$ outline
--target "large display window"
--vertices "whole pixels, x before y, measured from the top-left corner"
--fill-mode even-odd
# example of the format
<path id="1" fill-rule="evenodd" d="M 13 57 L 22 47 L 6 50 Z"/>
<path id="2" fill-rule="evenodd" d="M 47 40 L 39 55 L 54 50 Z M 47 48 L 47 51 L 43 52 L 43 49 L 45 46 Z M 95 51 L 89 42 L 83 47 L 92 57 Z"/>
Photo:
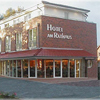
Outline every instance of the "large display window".
<path id="1" fill-rule="evenodd" d="M 30 60 L 30 77 L 36 77 L 35 75 L 36 73 L 35 74 L 36 70 L 35 65 L 36 64 L 35 60 Z"/>
<path id="2" fill-rule="evenodd" d="M 47 60 L 45 61 L 46 65 L 46 78 L 52 78 L 53 76 L 53 60 Z"/>

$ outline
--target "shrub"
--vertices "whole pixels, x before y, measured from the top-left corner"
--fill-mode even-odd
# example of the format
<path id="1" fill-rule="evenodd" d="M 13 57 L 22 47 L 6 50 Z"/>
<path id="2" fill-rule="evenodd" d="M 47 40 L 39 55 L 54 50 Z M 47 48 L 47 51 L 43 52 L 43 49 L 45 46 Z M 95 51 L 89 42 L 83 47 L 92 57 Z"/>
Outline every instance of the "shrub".
<path id="1" fill-rule="evenodd" d="M 0 92 L 0 99 L 3 98 L 7 98 L 5 99 L 12 98 L 16 98 L 16 93 L 11 93 L 13 94 L 8 93 Z"/>

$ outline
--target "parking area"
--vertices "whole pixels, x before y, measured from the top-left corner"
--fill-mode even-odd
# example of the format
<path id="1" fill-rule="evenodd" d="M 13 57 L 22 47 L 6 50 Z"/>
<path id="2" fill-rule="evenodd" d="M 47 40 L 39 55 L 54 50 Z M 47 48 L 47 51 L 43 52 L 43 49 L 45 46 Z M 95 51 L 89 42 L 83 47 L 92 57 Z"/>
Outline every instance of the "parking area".
<path id="1" fill-rule="evenodd" d="M 77 82 L 71 79 L 70 82 L 65 82 L 66 79 L 62 79 L 62 82 L 57 81 L 61 79 L 56 79 L 56 81 L 51 83 L 50 82 L 46 82 L 42 80 L 44 79 L 34 79 L 36 80 L 30 79 L 16 79 L 12 78 L 0 77 L 0 91 L 8 92 L 13 93 L 11 92 L 15 92 L 17 93 L 17 97 L 20 98 L 36 98 L 41 99 L 42 97 L 42 99 L 46 98 L 44 99 L 51 98 L 69 98 L 73 99 L 73 98 L 75 99 L 80 98 L 85 99 L 85 98 L 90 100 L 91 99 L 95 99 L 99 98 L 100 100 L 100 81 L 99 81 L 95 79 L 87 80 L 86 82 L 85 78 L 84 81 L 80 81 L 77 79 L 78 81 Z M 87 85 L 82 86 L 78 85 L 70 85 L 74 83 L 81 84 L 84 82 L 84 84 L 87 84 L 88 81 L 88 85 L 89 83 L 89 82 L 93 84 L 97 83 L 99 84 L 94 86 L 94 85 L 90 87 L 89 85 L 86 86 Z M 51 80 L 49 79 L 46 80 L 53 81 L 54 79 Z M 40 80 L 42 81 L 39 81 Z"/>

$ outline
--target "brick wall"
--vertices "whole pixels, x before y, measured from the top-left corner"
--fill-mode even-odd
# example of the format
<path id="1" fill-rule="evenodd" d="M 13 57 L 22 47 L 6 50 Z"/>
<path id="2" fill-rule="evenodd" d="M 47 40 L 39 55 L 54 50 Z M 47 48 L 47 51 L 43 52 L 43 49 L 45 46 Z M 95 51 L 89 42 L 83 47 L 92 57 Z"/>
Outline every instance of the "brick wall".
<path id="1" fill-rule="evenodd" d="M 5 52 L 5 38 L 8 34 L 11 38 L 11 51 L 16 51 L 16 33 L 22 33 L 22 48 L 23 50 L 28 49 L 28 33 L 30 28 L 31 29 L 37 27 L 37 23 L 40 23 L 41 25 L 41 17 L 37 17 L 37 18 L 32 19 L 28 21 L 26 22 L 28 23 L 24 22 L 20 23 L 10 27 L 6 28 L 5 29 L 0 31 L 1 32 L 3 33 L 1 34 L 7 33 L 3 36 L 5 37 L 2 37 L 2 45 L 1 52 Z M 26 26 L 29 25 L 29 28 L 27 31 Z"/>
<path id="2" fill-rule="evenodd" d="M 96 24 L 92 23 L 90 23 L 78 21 L 69 20 L 57 18 L 49 17 L 42 16 L 42 27 L 41 40 L 40 44 L 42 44 L 39 46 L 43 47 L 47 47 L 62 48 L 77 48 L 84 49 L 84 50 L 89 52 L 95 55 L 96 57 L 97 55 L 96 51 L 97 49 L 97 43 L 96 28 Z M 63 28 L 63 34 L 66 35 L 71 35 L 72 37 L 72 39 L 67 39 L 51 38 L 47 38 L 47 34 L 51 34 L 55 33 L 52 31 L 48 31 L 47 28 L 47 24 L 51 24 L 56 27 L 60 27 Z M 93 66 L 92 68 L 88 68 L 88 77 L 97 77 L 97 65 L 96 58 L 93 62 Z M 59 34 L 60 34 L 60 32 L 56 32 Z"/>

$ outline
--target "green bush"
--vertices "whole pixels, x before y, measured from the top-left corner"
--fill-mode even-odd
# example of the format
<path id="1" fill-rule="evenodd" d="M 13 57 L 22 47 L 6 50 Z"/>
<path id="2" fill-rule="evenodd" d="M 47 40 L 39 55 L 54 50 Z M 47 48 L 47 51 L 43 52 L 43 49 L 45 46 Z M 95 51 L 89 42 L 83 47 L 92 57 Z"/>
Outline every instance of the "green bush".
<path id="1" fill-rule="evenodd" d="M 13 94 L 8 93 L 0 92 L 0 99 L 3 98 L 7 98 L 5 99 L 12 98 L 16 98 L 16 93 L 11 93 Z"/>

